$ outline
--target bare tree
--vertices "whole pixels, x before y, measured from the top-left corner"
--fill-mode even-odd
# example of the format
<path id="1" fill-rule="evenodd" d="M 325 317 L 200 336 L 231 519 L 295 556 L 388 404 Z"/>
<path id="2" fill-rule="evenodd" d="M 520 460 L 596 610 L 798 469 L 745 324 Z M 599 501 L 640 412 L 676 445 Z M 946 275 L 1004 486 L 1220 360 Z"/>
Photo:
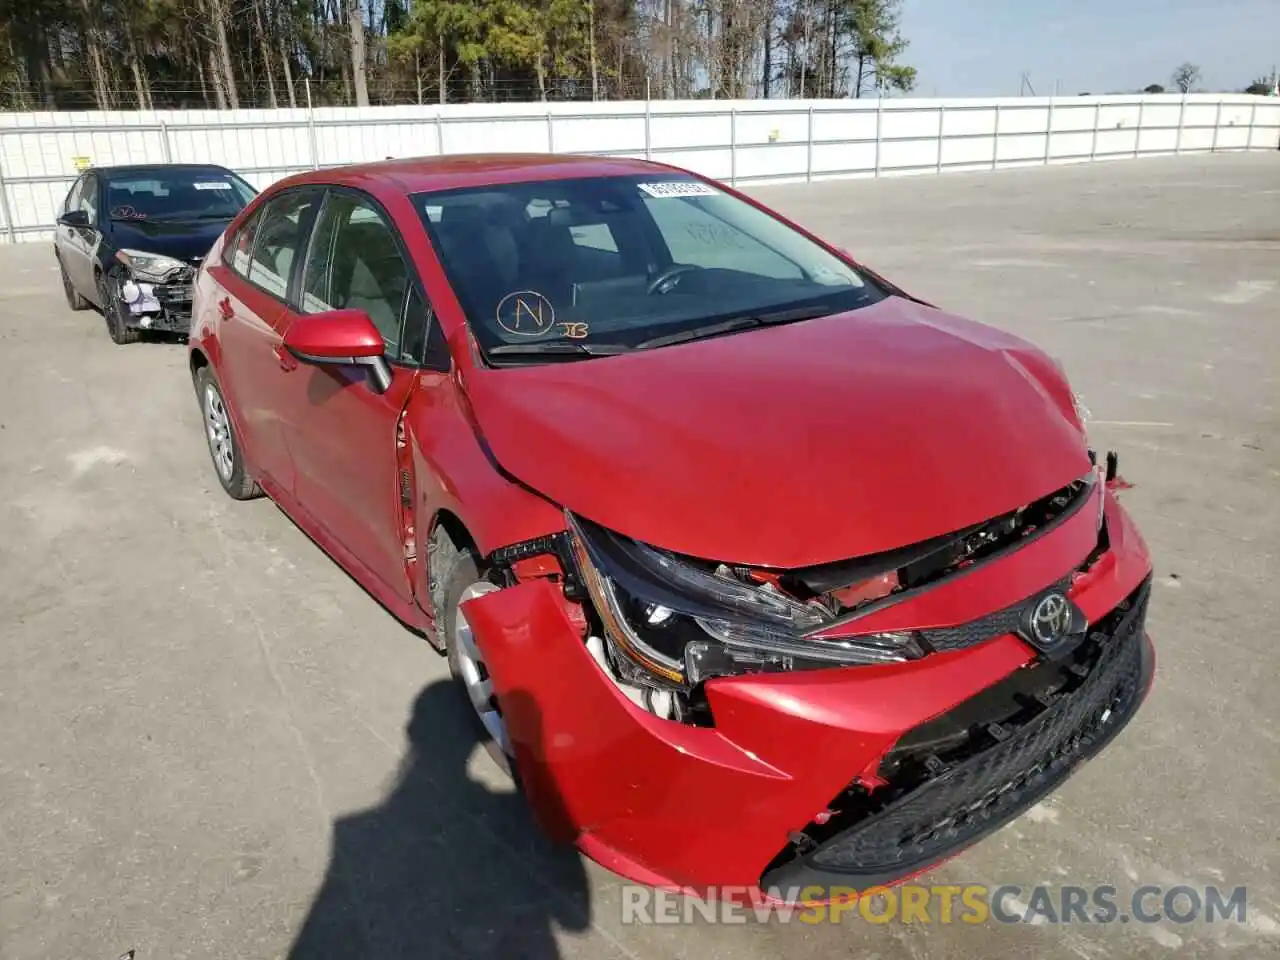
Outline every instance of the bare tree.
<path id="1" fill-rule="evenodd" d="M 351 68 L 355 86 L 356 106 L 367 107 L 369 102 L 365 48 L 365 30 L 360 7 L 360 0 L 346 0 L 346 11 L 351 40 Z"/>
<path id="2" fill-rule="evenodd" d="M 269 39 L 264 24 L 261 4 L 253 4 L 255 22 L 268 90 L 268 106 L 273 109 L 278 106 L 276 90 L 273 75 L 273 62 L 270 50 Z"/>
<path id="3" fill-rule="evenodd" d="M 1183 94 L 1190 92 L 1194 85 L 1199 82 L 1201 75 L 1200 68 L 1196 65 L 1189 62 L 1185 62 L 1176 68 L 1172 75 L 1172 81 Z"/>

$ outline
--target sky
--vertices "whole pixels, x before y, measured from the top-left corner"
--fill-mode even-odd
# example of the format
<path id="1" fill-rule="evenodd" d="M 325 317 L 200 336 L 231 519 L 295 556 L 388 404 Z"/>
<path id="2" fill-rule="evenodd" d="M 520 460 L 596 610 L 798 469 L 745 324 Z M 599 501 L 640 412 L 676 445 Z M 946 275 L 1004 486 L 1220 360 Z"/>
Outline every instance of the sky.
<path id="1" fill-rule="evenodd" d="M 1025 70 L 1037 95 L 1052 95 L 1056 81 L 1060 94 L 1130 92 L 1157 82 L 1173 90 L 1170 73 L 1186 60 L 1201 67 L 1201 90 L 1239 90 L 1280 63 L 1280 0 L 903 0 L 901 31 L 910 44 L 901 61 L 918 68 L 917 96 L 1013 96 L 1019 93 L 1021 75 Z"/>

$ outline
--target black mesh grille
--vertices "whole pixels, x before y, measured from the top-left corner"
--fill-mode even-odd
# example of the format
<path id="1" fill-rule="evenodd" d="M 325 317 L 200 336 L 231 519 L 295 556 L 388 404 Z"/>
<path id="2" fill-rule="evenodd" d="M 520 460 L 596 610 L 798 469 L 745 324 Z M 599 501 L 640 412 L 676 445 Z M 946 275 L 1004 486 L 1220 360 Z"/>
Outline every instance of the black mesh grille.
<path id="1" fill-rule="evenodd" d="M 934 651 L 949 651 L 961 649 L 999 636 L 1017 631 L 1024 611 L 1025 602 L 971 622 L 953 627 L 924 630 L 920 632 L 928 644 Z"/>
<path id="2" fill-rule="evenodd" d="M 1017 632 L 1026 608 L 1038 599 L 1038 594 L 1010 607 L 958 626 L 921 630 L 921 634 L 931 649 L 941 652 L 962 649 L 1003 635 Z M 1071 578 L 1067 578 L 1054 586 L 1066 593 Z"/>
<path id="3" fill-rule="evenodd" d="M 1143 632 L 1148 588 L 1146 584 L 1107 625 L 1110 629 L 1090 634 L 1099 651 L 1082 680 L 1019 728 L 1006 730 L 998 742 L 962 760 L 793 861 L 763 878 L 770 883 L 804 870 L 846 878 L 850 882 L 882 883 L 935 863 L 970 844 L 1035 803 L 1065 779 L 1080 762 L 1099 749 L 1126 724 L 1141 702 L 1147 677 Z"/>

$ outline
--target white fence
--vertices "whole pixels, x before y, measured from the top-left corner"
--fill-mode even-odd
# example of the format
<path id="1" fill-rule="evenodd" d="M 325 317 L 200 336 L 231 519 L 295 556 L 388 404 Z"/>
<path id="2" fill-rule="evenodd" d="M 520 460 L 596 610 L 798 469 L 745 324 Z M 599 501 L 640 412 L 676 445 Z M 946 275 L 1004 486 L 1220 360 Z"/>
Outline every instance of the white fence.
<path id="1" fill-rule="evenodd" d="M 735 184 L 942 172 L 1188 153 L 1280 148 L 1280 99 L 1239 95 L 1157 95 L 1138 97 L 1013 98 L 980 100 L 674 101 L 253 110 L 0 114 L 0 237 L 9 242 L 50 238 L 53 221 L 79 166 L 161 162 L 214 162 L 233 168 L 259 187 L 297 171 L 361 161 L 470 152 L 556 152 L 651 158 Z"/>

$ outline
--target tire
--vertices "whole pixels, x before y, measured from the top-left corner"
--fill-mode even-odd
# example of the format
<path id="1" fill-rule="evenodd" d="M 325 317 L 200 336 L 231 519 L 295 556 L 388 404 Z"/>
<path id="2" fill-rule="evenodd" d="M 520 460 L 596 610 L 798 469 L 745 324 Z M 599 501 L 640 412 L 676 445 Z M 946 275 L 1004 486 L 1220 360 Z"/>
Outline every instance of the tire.
<path id="1" fill-rule="evenodd" d="M 498 737 L 481 716 L 478 708 L 472 701 L 469 674 L 474 675 L 476 661 L 468 656 L 458 628 L 460 619 L 459 606 L 466 594 L 499 588 L 484 578 L 475 555 L 471 550 L 456 545 L 444 528 L 437 526 L 433 536 L 430 550 L 432 571 L 438 571 L 432 590 L 451 674 L 458 688 L 460 703 L 469 714 L 481 742 L 497 766 L 515 780 L 514 764 L 501 743 L 505 736 Z M 491 701 L 500 723 L 501 709 L 495 700 Z M 488 677 L 480 661 L 481 676 Z"/>
<path id="2" fill-rule="evenodd" d="M 236 434 L 220 387 L 210 367 L 204 365 L 195 374 L 195 386 L 201 409 L 202 422 L 215 474 L 227 495 L 236 500 L 249 500 L 261 495 L 261 489 L 247 471 Z"/>
<path id="3" fill-rule="evenodd" d="M 99 298 L 102 305 L 102 311 L 110 339 L 118 346 L 137 342 L 141 335 L 138 329 L 128 327 L 125 323 L 122 304 L 114 289 L 117 281 L 101 272 L 97 279 Z"/>
<path id="4" fill-rule="evenodd" d="M 70 309 L 74 311 L 83 311 L 90 307 L 91 303 L 76 290 L 59 259 L 59 269 L 65 297 Z"/>

